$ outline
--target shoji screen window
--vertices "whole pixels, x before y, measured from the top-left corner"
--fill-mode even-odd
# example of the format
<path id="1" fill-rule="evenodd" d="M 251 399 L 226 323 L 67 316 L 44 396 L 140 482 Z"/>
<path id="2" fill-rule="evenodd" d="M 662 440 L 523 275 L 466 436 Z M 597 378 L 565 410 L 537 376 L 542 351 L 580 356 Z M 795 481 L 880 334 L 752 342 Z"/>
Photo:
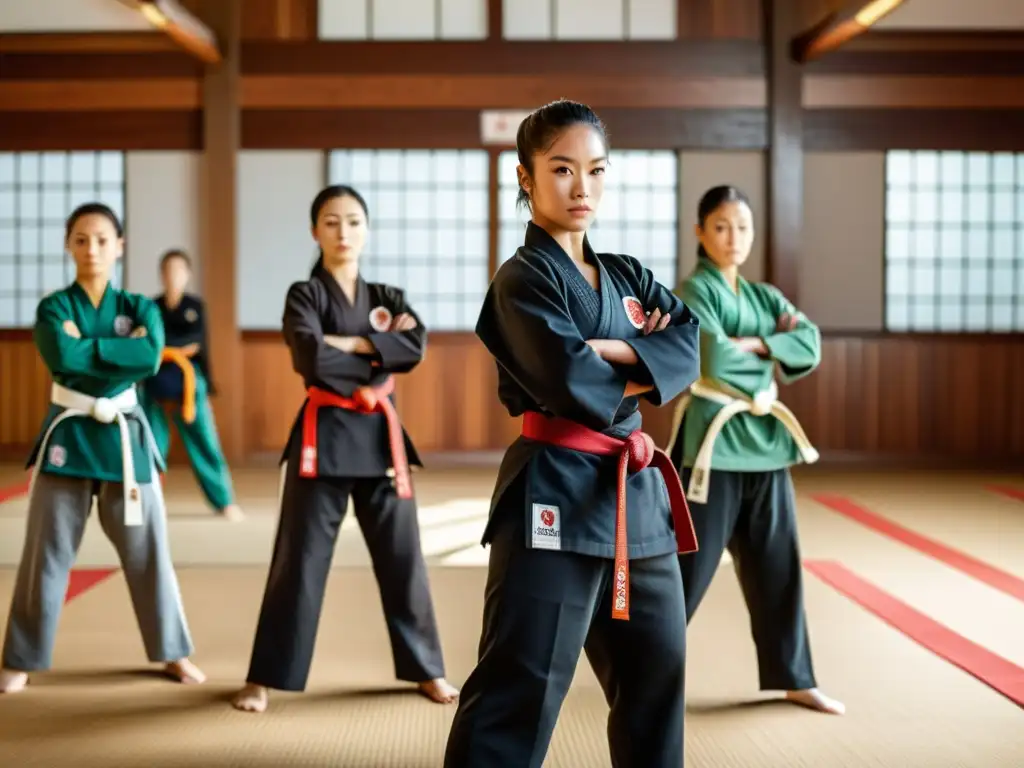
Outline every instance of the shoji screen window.
<path id="1" fill-rule="evenodd" d="M 595 251 L 627 254 L 635 257 L 653 272 L 657 280 L 672 289 L 677 281 L 679 188 L 678 181 L 678 160 L 675 151 L 613 150 L 605 176 L 604 194 L 595 221 L 587 235 Z M 516 168 L 518 163 L 516 151 L 502 152 L 499 161 L 499 200 L 500 222 L 498 262 L 505 262 L 522 243 L 529 214 L 525 209 L 517 210 L 515 202 L 518 191 Z"/>
<path id="2" fill-rule="evenodd" d="M 885 321 L 887 330 L 934 332 L 1003 332 L 1024 330 L 1024 154 L 970 152 L 890 151 L 886 163 Z"/>
<path id="3" fill-rule="evenodd" d="M 488 283 L 488 155 L 482 150 L 372 150 L 332 150 L 328 159 L 328 183 L 352 185 L 364 196 L 371 211 L 367 245 L 360 262 L 364 279 L 392 284 L 402 288 L 430 331 L 468 331 L 474 328 Z"/>
<path id="4" fill-rule="evenodd" d="M 125 197 L 124 152 L 21 152 L 17 153 L 0 153 L 0 327 L 28 327 L 33 325 L 37 303 L 44 295 L 71 283 L 74 278 L 74 265 L 65 248 L 65 220 L 73 209 L 81 204 L 94 201 L 106 204 L 123 220 Z M 123 258 L 117 262 L 113 279 L 116 285 L 123 285 Z"/>

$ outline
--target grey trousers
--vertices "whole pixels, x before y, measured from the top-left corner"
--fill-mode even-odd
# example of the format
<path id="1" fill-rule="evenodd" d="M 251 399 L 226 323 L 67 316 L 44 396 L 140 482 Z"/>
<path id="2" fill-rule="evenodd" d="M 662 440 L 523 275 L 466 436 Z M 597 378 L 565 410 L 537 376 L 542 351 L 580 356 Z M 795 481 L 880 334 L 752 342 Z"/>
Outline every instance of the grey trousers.
<path id="1" fill-rule="evenodd" d="M 163 495 L 155 468 L 152 483 L 140 485 L 143 505 L 143 526 L 125 527 L 122 484 L 38 473 L 30 498 L 24 548 L 17 575 L 3 649 L 2 666 L 8 670 L 31 671 L 48 669 L 51 665 L 57 625 L 66 594 L 69 574 L 78 552 L 94 495 L 102 529 L 117 551 L 128 586 L 148 659 L 152 662 L 170 662 L 190 656 L 193 649 L 168 544 Z"/>

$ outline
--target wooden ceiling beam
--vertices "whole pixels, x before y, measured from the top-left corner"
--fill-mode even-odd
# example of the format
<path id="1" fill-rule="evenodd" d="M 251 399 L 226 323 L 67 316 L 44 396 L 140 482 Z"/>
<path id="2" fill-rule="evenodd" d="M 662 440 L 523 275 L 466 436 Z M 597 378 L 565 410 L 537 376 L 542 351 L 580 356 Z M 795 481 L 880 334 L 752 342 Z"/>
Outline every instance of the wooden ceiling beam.
<path id="1" fill-rule="evenodd" d="M 841 7 L 831 12 L 809 29 L 795 37 L 791 44 L 791 54 L 796 61 L 803 63 L 816 59 L 829 52 L 839 48 L 849 41 L 865 32 L 881 19 L 888 15 L 902 5 L 905 0 L 846 0 Z"/>
<path id="2" fill-rule="evenodd" d="M 196 58 L 208 64 L 220 64 L 223 57 L 217 37 L 211 28 L 176 0 L 116 0 L 122 4 L 137 10 L 157 29 L 163 32 L 180 47 Z"/>

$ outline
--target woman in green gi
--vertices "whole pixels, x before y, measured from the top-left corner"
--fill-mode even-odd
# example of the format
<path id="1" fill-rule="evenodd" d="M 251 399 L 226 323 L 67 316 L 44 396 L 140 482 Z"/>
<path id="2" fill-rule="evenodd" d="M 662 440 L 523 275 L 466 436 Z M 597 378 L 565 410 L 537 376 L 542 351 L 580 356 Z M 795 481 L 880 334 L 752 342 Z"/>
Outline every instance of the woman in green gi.
<path id="1" fill-rule="evenodd" d="M 165 253 L 161 259 L 160 270 L 164 293 L 154 299 L 161 313 L 166 336 L 166 347 L 158 373 L 143 384 L 143 406 L 162 457 L 167 458 L 171 439 L 168 411 L 182 440 L 193 472 L 207 501 L 214 510 L 232 522 L 244 519 L 244 514 L 235 502 L 230 473 L 220 445 L 214 416 L 207 397 L 215 392 L 210 370 L 209 347 L 204 304 L 199 297 L 185 292 L 192 275 L 191 261 L 185 252 L 175 249 Z"/>
<path id="2" fill-rule="evenodd" d="M 747 282 L 738 272 L 750 253 L 754 234 L 752 213 L 747 197 L 733 186 L 718 186 L 705 193 L 698 206 L 698 265 L 676 291 L 700 321 L 701 377 L 678 405 L 669 450 L 682 473 L 700 549 L 680 558 L 689 623 L 715 575 L 725 549 L 730 551 L 747 605 L 759 663 L 761 690 L 785 690 L 787 699 L 823 712 L 842 714 L 845 706 L 816 689 L 802 594 L 802 574 L 797 532 L 795 498 L 789 467 L 801 461 L 814 462 L 818 457 L 791 411 L 777 400 L 776 369 L 783 384 L 810 374 L 820 363 L 820 332 L 774 285 Z"/>
<path id="3" fill-rule="evenodd" d="M 165 339 L 159 310 L 149 298 L 120 290 L 109 283 L 113 266 L 123 251 L 123 229 L 117 217 L 107 206 L 92 202 L 73 211 L 66 224 L 67 247 L 76 265 L 76 282 L 43 298 L 38 305 L 33 340 L 52 376 L 51 405 L 27 464 L 32 467 L 26 535 L 14 591 L 3 648 L 0 693 L 13 693 L 26 688 L 29 672 L 50 668 L 56 630 L 70 575 L 94 498 L 103 531 L 118 553 L 149 661 L 163 664 L 166 675 L 181 683 L 201 683 L 206 677 L 188 658 L 192 645 L 168 544 L 164 504 L 159 478 L 163 463 L 137 400 L 135 384 L 156 371 Z"/>

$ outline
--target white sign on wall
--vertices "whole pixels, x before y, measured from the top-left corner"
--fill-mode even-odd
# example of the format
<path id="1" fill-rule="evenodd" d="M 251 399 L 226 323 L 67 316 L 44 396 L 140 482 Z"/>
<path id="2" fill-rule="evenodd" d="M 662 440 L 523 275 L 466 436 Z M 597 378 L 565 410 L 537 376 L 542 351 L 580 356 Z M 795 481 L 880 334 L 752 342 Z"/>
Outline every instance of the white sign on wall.
<path id="1" fill-rule="evenodd" d="M 480 113 L 481 135 L 481 140 L 484 145 L 514 146 L 516 142 L 516 135 L 521 122 L 532 113 L 527 110 L 485 110 Z"/>

